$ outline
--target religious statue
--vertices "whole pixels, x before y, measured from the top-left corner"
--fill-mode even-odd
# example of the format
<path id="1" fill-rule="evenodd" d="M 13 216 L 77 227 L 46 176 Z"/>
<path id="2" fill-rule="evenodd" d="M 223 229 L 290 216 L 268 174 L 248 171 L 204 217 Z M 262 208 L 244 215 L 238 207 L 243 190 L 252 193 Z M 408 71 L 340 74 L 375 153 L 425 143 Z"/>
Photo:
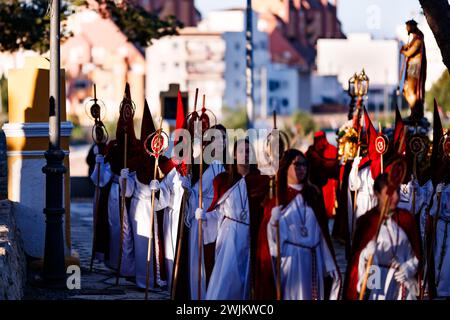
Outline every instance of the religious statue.
<path id="1" fill-rule="evenodd" d="M 406 70 L 405 82 L 403 90 L 403 94 L 411 110 L 410 120 L 417 122 L 423 118 L 424 111 L 425 84 L 427 67 L 424 36 L 420 29 L 417 26 L 417 22 L 413 20 L 406 21 L 406 28 L 409 36 L 412 34 L 412 38 L 406 45 L 402 46 L 400 53 L 405 56 Z"/>

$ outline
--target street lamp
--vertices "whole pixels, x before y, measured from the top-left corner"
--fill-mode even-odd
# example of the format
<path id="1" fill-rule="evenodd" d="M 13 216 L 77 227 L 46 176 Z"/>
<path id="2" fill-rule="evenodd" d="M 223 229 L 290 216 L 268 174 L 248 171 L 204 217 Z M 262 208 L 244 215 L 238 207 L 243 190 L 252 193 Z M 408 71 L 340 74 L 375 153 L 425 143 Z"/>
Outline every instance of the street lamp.
<path id="1" fill-rule="evenodd" d="M 357 79 L 357 80 L 355 83 L 356 91 L 356 95 L 359 97 L 363 97 L 367 95 L 369 86 L 369 79 L 364 70 L 363 68 L 361 72 L 358 76 Z"/>
<path id="2" fill-rule="evenodd" d="M 63 174 L 67 171 L 63 164 L 64 154 L 60 147 L 60 129 L 61 125 L 60 116 L 60 45 L 60 0 L 53 0 L 51 5 L 50 32 L 50 74 L 49 107 L 49 148 L 45 153 L 46 165 L 41 169 L 46 176 L 46 196 L 44 212 L 46 216 L 45 245 L 43 267 L 43 279 L 47 285 L 60 287 L 64 284 L 65 274 L 64 247 L 64 242 L 62 227 L 62 218 L 65 212 L 63 205 Z"/>

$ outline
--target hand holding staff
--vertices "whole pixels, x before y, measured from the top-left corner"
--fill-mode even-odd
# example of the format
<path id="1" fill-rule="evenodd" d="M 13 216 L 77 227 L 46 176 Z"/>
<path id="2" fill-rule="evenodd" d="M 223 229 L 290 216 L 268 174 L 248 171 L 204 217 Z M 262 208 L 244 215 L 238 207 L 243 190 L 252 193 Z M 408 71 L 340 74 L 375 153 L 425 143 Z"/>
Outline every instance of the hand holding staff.
<path id="1" fill-rule="evenodd" d="M 159 156 L 164 153 L 167 148 L 165 138 L 166 134 L 162 130 L 162 117 L 159 124 L 159 128 L 156 132 L 156 135 L 152 134 L 147 137 L 144 143 L 144 147 L 149 155 L 155 157 L 154 171 L 153 175 L 153 179 L 156 179 L 157 172 L 159 161 Z M 155 194 L 155 190 L 152 190 L 151 199 L 151 204 L 150 219 L 148 247 L 147 255 L 146 274 L 146 279 L 145 300 L 148 300 L 149 274 L 150 264 L 152 253 L 153 234 L 154 212 Z M 150 151 L 147 146 L 149 139 L 151 143 Z"/>
<path id="2" fill-rule="evenodd" d="M 375 244 L 375 251 L 378 237 L 380 231 L 381 225 L 384 219 L 390 208 L 392 194 L 398 187 L 402 182 L 404 178 L 406 171 L 406 164 L 403 159 L 397 159 L 392 165 L 392 167 L 388 175 L 388 192 L 387 190 L 388 197 L 381 210 L 376 231 L 374 238 Z M 366 268 L 359 297 L 359 300 L 363 300 L 366 291 L 368 278 L 369 274 L 373 261 L 375 252 L 370 255 L 366 265 Z M 404 144 L 403 143 L 404 138 L 403 136 L 400 145 Z"/>
<path id="3" fill-rule="evenodd" d="M 106 129 L 104 125 L 101 120 L 101 115 L 102 113 L 101 108 L 106 109 L 103 103 L 97 99 L 96 92 L 96 86 L 94 83 L 94 98 L 89 101 L 86 106 L 86 112 L 90 118 L 94 119 L 94 125 L 92 131 L 92 138 L 96 145 L 97 152 L 93 152 L 97 156 L 100 152 L 100 143 L 106 143 L 108 139 L 108 134 Z M 93 219 L 93 236 L 91 252 L 90 268 L 89 269 L 92 273 L 94 259 L 96 250 L 96 239 L 97 219 L 99 207 L 100 185 L 100 173 L 100 163 L 96 163 L 97 177 L 95 192 L 94 214 Z"/>
<path id="4" fill-rule="evenodd" d="M 124 160 L 124 164 L 123 168 L 127 168 L 128 142 L 127 125 L 129 121 L 133 119 L 135 109 L 133 103 L 129 97 L 125 97 L 122 102 L 120 107 L 121 109 L 122 119 L 124 123 Z M 124 229 L 124 217 L 126 196 L 127 178 L 125 177 L 122 184 L 121 189 L 120 214 L 120 227 L 121 231 L 120 236 L 119 253 L 116 280 L 116 287 L 119 283 L 119 280 L 121 272 L 122 257 L 123 251 Z"/>

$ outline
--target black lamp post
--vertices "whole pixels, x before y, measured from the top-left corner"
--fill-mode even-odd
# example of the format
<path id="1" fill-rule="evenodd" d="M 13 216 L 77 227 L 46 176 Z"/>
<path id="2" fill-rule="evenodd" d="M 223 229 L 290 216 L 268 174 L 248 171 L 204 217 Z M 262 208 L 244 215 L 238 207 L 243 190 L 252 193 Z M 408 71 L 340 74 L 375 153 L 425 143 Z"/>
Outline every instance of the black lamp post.
<path id="1" fill-rule="evenodd" d="M 246 102 L 247 128 L 253 128 L 254 124 L 255 117 L 254 106 L 254 99 L 253 101 L 254 93 L 254 89 L 253 66 L 253 46 L 252 13 L 252 0 L 247 0 L 246 13 L 246 30 L 245 34 L 246 36 Z"/>
<path id="2" fill-rule="evenodd" d="M 49 148 L 44 155 L 48 163 L 41 169 L 46 176 L 46 199 L 44 211 L 46 218 L 45 243 L 43 270 L 43 278 L 46 284 L 60 286 L 64 283 L 65 276 L 64 243 L 62 223 L 65 210 L 63 206 L 63 175 L 66 171 L 63 161 L 65 156 L 63 151 L 60 147 L 60 129 L 61 125 L 60 116 L 60 35 L 60 0 L 52 0 L 51 4 L 50 37 L 50 80 L 49 103 Z"/>

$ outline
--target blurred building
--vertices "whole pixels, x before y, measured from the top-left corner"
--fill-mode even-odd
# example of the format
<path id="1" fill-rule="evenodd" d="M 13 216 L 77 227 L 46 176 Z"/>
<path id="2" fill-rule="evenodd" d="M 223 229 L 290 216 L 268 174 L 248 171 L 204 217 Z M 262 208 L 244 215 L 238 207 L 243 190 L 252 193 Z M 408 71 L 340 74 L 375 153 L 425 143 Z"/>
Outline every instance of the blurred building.
<path id="1" fill-rule="evenodd" d="M 320 76 L 337 76 L 337 79 L 346 89 L 349 78 L 356 72 L 360 72 L 363 67 L 369 78 L 369 89 L 367 105 L 370 111 L 376 111 L 390 110 L 395 95 L 395 91 L 398 83 L 400 66 L 399 63 L 399 42 L 396 40 L 375 40 L 368 34 L 350 34 L 347 39 L 319 39 L 317 43 L 317 74 Z"/>
<path id="2" fill-rule="evenodd" d="M 271 41 L 275 42 L 279 42 L 281 37 L 295 49 L 296 54 L 292 55 L 291 50 L 286 50 L 287 53 L 281 52 L 281 55 L 274 55 L 272 59 L 290 60 L 297 61 L 302 67 L 313 68 L 315 61 L 315 46 L 319 38 L 344 38 L 340 22 L 337 17 L 337 0 L 334 0 L 332 4 L 327 0 L 280 0 L 278 1 L 268 0 L 253 1 L 253 8 L 262 14 L 262 18 L 266 20 L 270 29 L 277 29 L 274 31 L 270 32 Z M 299 54 L 301 58 L 296 58 Z"/>
<path id="3" fill-rule="evenodd" d="M 143 108 L 144 92 L 145 60 L 144 55 L 134 45 L 127 41 L 126 37 L 111 20 L 102 18 L 99 14 L 91 10 L 83 10 L 68 17 L 68 27 L 74 35 L 61 45 L 61 62 L 66 71 L 66 87 L 68 103 L 67 108 L 68 115 L 75 121 L 79 121 L 81 125 L 92 125 L 92 121 L 86 115 L 84 104 L 86 100 L 93 96 L 92 86 L 95 82 L 97 89 L 97 97 L 107 105 L 107 120 L 112 121 L 118 117 L 120 103 L 122 99 L 126 82 L 130 82 L 132 98 L 137 107 L 136 114 L 141 116 Z"/>
<path id="4" fill-rule="evenodd" d="M 159 17 L 164 19 L 170 16 L 175 16 L 178 20 L 182 22 L 185 27 L 196 26 L 200 19 L 200 15 L 199 11 L 195 8 L 194 4 L 194 0 L 131 0 L 140 5 L 145 9 L 150 12 L 156 13 Z"/>
<path id="5" fill-rule="evenodd" d="M 245 106 L 246 90 L 245 70 L 246 66 L 245 53 L 245 9 L 232 9 L 212 12 L 194 28 L 186 28 L 181 30 L 178 36 L 164 38 L 156 41 L 146 50 L 147 68 L 146 94 L 153 110 L 160 110 L 159 92 L 167 90 L 170 83 L 179 83 L 181 91 L 188 91 L 190 98 L 189 108 L 192 110 L 195 89 L 200 88 L 200 94 L 206 94 L 206 105 L 221 119 L 223 106 L 233 109 Z M 291 114 L 298 106 L 298 70 L 286 64 L 272 62 L 268 33 L 262 28 L 257 13 L 253 12 L 254 88 L 255 113 L 257 117 L 264 117 L 275 109 L 281 114 Z"/>

